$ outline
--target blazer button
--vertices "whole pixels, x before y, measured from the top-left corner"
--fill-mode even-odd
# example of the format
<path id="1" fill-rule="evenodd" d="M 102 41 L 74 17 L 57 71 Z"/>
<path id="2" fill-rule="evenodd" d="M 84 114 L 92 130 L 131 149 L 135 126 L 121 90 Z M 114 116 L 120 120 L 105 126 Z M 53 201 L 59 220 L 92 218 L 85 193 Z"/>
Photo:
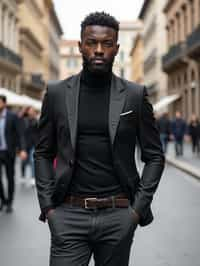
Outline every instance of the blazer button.
<path id="1" fill-rule="evenodd" d="M 72 167 L 74 166 L 74 161 L 72 160 L 69 161 L 69 166 Z"/>

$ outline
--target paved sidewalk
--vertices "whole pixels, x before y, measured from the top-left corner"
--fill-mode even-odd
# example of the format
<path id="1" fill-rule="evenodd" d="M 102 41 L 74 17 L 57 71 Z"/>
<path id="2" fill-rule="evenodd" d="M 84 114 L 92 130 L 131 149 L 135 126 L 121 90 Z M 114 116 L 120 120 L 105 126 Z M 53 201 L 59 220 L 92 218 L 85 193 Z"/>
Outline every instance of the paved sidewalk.
<path id="1" fill-rule="evenodd" d="M 166 156 L 166 161 L 170 164 L 187 173 L 191 175 L 200 180 L 200 156 L 196 154 L 193 154 L 192 152 L 190 143 L 185 143 L 184 146 L 184 155 L 180 157 L 175 156 L 174 145 L 174 143 L 170 143 L 168 148 L 168 152 Z"/>

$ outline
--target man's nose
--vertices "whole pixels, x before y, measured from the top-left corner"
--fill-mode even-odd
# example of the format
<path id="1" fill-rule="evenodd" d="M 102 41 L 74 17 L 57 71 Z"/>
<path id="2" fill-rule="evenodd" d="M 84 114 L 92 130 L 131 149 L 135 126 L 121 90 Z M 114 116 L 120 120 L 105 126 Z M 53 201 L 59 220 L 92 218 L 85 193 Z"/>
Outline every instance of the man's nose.
<path id="1" fill-rule="evenodd" d="M 101 43 L 98 43 L 96 47 L 96 51 L 95 52 L 99 54 L 102 54 L 103 52 L 102 46 Z"/>

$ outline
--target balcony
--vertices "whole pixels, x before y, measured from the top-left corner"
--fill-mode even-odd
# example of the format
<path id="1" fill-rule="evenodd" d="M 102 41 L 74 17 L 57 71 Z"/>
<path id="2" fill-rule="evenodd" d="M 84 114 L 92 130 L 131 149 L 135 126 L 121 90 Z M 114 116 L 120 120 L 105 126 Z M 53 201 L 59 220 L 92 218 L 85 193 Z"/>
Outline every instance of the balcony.
<path id="1" fill-rule="evenodd" d="M 21 70 L 22 66 L 22 58 L 18 55 L 8 48 L 4 47 L 4 46 L 1 42 L 0 44 L 0 59 L 4 61 L 4 63 L 11 65 L 9 66 L 14 66 L 16 68 Z"/>
<path id="2" fill-rule="evenodd" d="M 162 57 L 162 67 L 164 72 L 169 73 L 182 66 L 184 66 L 188 64 L 188 63 L 185 56 L 186 52 L 186 44 L 184 43 L 179 43 L 179 44 L 172 46 L 169 50 L 167 54 Z"/>
<path id="3" fill-rule="evenodd" d="M 42 74 L 28 73 L 24 73 L 23 76 L 22 80 L 23 86 L 24 84 L 26 88 L 27 87 L 38 90 L 40 91 L 44 89 L 45 85 L 45 81 L 42 78 Z"/>
<path id="4" fill-rule="evenodd" d="M 199 61 L 200 59 L 200 26 L 198 26 L 198 28 L 191 33 L 192 34 L 188 36 L 187 41 L 187 49 L 188 47 L 187 52 L 188 56 L 197 61 Z"/>

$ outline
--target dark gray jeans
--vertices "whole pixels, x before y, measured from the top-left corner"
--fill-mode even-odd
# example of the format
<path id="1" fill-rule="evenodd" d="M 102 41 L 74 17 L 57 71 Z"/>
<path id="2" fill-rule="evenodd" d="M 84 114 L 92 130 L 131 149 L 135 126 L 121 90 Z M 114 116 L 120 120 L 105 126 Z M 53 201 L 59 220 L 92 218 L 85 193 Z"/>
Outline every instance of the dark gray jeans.
<path id="1" fill-rule="evenodd" d="M 129 262 L 129 255 L 132 241 L 137 224 L 134 220 L 131 207 L 125 208 L 110 208 L 98 210 L 91 210 L 75 207 L 71 207 L 65 203 L 55 209 L 55 211 L 50 214 L 48 221 L 51 234 L 51 245 L 50 266 L 88 266 L 92 254 L 93 255 L 96 266 L 128 266 Z"/>

